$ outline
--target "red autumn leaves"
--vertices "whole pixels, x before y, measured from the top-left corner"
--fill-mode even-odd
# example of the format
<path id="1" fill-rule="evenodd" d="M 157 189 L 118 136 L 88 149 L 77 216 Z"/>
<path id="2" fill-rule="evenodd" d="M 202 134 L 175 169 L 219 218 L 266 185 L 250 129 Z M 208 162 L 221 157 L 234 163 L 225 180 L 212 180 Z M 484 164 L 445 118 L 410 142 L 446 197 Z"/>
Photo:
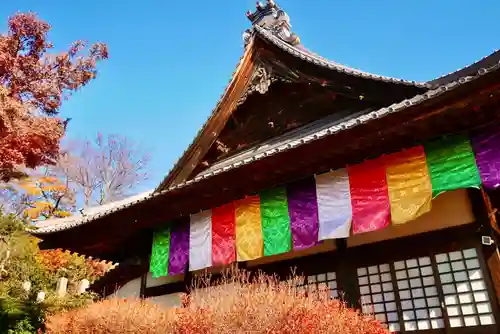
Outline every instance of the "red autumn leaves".
<path id="1" fill-rule="evenodd" d="M 56 55 L 48 52 L 54 47 L 48 40 L 47 35 L 51 28 L 49 24 L 41 20 L 34 13 L 18 13 L 9 19 L 7 33 L 0 35 L 0 177 L 5 180 L 13 176 L 17 166 L 36 167 L 40 165 L 53 163 L 59 152 L 59 143 L 65 132 L 65 122 L 56 116 L 63 100 L 94 78 L 97 73 L 96 67 L 98 62 L 108 57 L 107 47 L 100 43 L 87 47 L 83 41 L 75 41 L 67 51 Z M 81 54 L 86 51 L 86 55 Z"/>

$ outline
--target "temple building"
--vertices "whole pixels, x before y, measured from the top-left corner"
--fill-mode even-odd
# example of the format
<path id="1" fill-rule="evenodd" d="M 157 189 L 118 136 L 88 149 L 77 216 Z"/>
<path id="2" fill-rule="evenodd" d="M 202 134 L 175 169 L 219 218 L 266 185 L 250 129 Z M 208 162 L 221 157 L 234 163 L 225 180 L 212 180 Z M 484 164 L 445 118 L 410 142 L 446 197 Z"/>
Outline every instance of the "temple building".
<path id="1" fill-rule="evenodd" d="M 41 222 L 33 233 L 43 240 L 41 248 L 59 248 L 118 263 L 118 267 L 94 284 L 93 289 L 105 295 L 136 296 L 173 306 L 179 305 L 179 293 L 187 292 L 198 273 L 211 272 L 215 281 L 220 270 L 231 266 L 274 274 L 285 280 L 293 269 L 305 278 L 300 287 L 310 292 L 320 285 L 327 286 L 333 297 L 342 297 L 351 305 L 371 312 L 393 332 L 452 333 L 498 333 L 500 320 L 500 258 L 498 248 L 500 236 L 495 207 L 499 206 L 500 166 L 500 52 L 496 52 L 471 65 L 428 82 L 416 82 L 371 74 L 330 61 L 307 49 L 292 30 L 289 17 L 274 1 L 269 0 L 246 14 L 252 25 L 244 34 L 244 52 L 226 88 L 210 116 L 182 156 L 155 190 L 87 211 L 83 215 Z"/>

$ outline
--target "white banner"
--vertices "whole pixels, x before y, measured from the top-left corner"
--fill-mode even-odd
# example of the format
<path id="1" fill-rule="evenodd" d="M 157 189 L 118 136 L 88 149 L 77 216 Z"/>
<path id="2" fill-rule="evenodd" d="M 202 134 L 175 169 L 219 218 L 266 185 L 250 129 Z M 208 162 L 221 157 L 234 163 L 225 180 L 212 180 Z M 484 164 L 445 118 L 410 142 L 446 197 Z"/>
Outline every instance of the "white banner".
<path id="1" fill-rule="evenodd" d="M 207 210 L 190 216 L 190 227 L 189 270 L 191 271 L 203 269 L 212 266 L 212 219 L 211 221 L 212 214 L 211 210 Z"/>
<path id="2" fill-rule="evenodd" d="M 349 237 L 352 218 L 352 210 L 350 192 L 349 178 L 346 169 L 340 169 L 338 170 L 315 176 L 316 182 L 318 209 L 319 230 L 318 239 L 320 240 L 341 238 L 345 238 Z"/>

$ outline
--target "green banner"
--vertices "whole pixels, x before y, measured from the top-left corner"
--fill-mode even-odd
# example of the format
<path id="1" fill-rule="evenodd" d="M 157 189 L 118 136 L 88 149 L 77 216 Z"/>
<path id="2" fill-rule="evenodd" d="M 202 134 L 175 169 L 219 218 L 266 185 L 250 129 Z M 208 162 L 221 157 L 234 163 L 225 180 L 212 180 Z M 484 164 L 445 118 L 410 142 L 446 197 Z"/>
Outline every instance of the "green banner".
<path id="1" fill-rule="evenodd" d="M 156 278 L 164 276 L 168 276 L 169 253 L 170 251 L 170 227 L 162 231 L 155 232 L 153 239 L 152 253 L 150 261 L 150 272 L 152 273 L 152 277 Z"/>
<path id="2" fill-rule="evenodd" d="M 260 193 L 260 207 L 262 223 L 262 228 L 264 244 L 264 256 L 267 256 L 279 254 L 287 252 L 291 250 L 291 238 L 290 219 L 288 210 L 288 206 L 286 188 L 282 187 L 264 191 Z"/>
<path id="3" fill-rule="evenodd" d="M 451 136 L 440 140 L 428 143 L 424 146 L 432 185 L 433 198 L 443 192 L 462 188 L 477 187 L 481 184 L 481 181 L 474 154 L 469 139 L 464 136 Z"/>

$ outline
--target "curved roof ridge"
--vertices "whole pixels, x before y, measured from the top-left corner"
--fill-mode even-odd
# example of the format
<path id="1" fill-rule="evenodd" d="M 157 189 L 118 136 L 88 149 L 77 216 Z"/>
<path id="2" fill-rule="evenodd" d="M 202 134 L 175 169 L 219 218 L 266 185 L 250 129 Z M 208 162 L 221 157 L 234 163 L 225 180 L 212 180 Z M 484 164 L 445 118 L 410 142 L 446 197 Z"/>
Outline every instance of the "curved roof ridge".
<path id="1" fill-rule="evenodd" d="M 486 68 L 490 67 L 494 65 L 500 61 L 500 49 L 495 49 L 492 53 L 476 61 L 458 69 L 428 81 L 427 82 L 431 87 L 435 87 L 446 84 L 450 82 L 455 81 L 461 77 L 474 76 L 480 68 Z"/>
<path id="2" fill-rule="evenodd" d="M 301 44 L 294 46 L 284 41 L 276 36 L 268 30 L 257 25 L 254 25 L 254 30 L 257 34 L 281 49 L 294 56 L 313 64 L 339 72 L 367 79 L 382 81 L 392 83 L 428 88 L 430 87 L 428 83 L 424 82 L 419 82 L 396 78 L 370 73 L 344 65 L 328 59 L 308 50 Z"/>

